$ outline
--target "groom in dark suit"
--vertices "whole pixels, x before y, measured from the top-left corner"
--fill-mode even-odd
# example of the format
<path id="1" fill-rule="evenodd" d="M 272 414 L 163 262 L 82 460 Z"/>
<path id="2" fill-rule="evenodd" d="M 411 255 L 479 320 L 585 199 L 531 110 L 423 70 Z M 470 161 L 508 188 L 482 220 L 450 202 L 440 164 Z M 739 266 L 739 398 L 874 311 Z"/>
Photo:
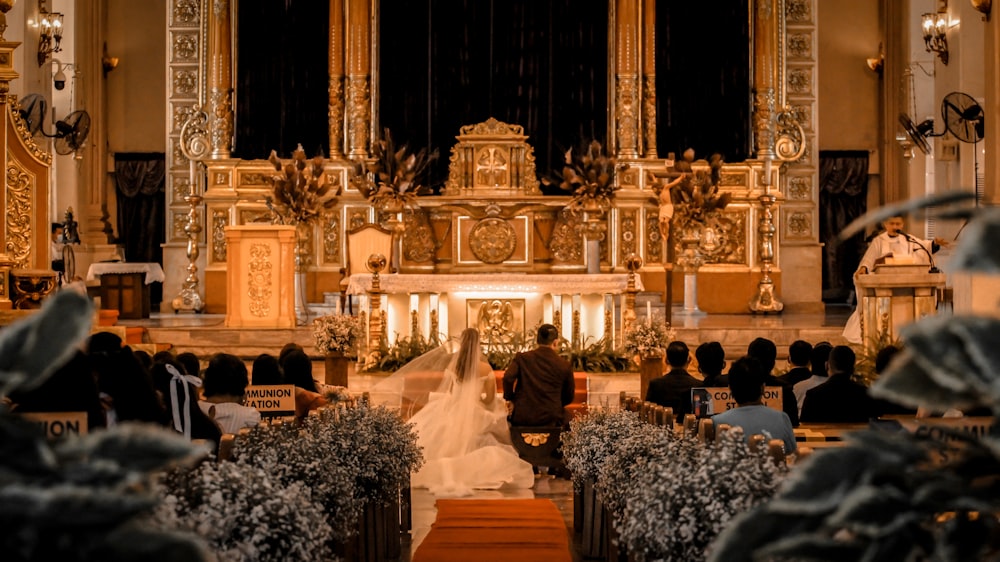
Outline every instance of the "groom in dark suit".
<path id="1" fill-rule="evenodd" d="M 574 395 L 574 378 L 571 364 L 557 354 L 559 335 L 557 328 L 550 324 L 543 324 L 538 329 L 535 349 L 515 355 L 503 377 L 504 399 L 508 401 L 509 421 L 512 426 L 562 426 L 567 423 L 565 407 L 572 402 Z"/>

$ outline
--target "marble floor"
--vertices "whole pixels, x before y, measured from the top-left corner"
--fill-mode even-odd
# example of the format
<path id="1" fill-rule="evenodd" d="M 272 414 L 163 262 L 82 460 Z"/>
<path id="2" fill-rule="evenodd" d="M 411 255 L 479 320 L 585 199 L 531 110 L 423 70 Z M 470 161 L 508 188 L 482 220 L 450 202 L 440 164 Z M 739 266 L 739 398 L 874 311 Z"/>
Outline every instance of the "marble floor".
<path id="1" fill-rule="evenodd" d="M 566 524 L 566 529 L 573 552 L 573 562 L 583 561 L 573 531 L 573 503 L 572 482 L 547 475 L 537 475 L 533 488 L 526 490 L 502 490 L 492 491 L 484 490 L 476 492 L 470 499 L 486 499 L 535 498 L 552 500 L 560 511 Z M 403 556 L 400 562 L 409 562 L 410 558 L 429 531 L 437 513 L 435 505 L 436 498 L 424 489 L 413 489 L 412 494 L 412 516 L 413 528 L 409 536 L 403 538 Z"/>

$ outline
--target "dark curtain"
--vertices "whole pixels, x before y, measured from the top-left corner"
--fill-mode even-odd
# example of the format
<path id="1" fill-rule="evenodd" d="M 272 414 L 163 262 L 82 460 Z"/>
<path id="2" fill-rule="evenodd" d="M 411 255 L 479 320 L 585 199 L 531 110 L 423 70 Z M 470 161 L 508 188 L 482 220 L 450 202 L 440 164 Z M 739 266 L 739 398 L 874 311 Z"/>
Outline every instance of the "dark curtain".
<path id="1" fill-rule="evenodd" d="M 117 220 L 120 244 L 124 245 L 124 257 L 127 262 L 162 263 L 162 245 L 165 239 L 165 153 L 115 153 L 115 180 L 117 199 Z M 162 300 L 162 285 L 154 284 L 151 288 L 151 301 L 154 305 Z"/>
<path id="2" fill-rule="evenodd" d="M 867 194 L 869 171 L 869 153 L 865 151 L 820 151 L 819 188 L 820 242 L 824 243 L 823 258 L 823 300 L 831 302 L 844 302 L 853 288 L 853 275 L 866 248 L 863 232 L 838 245 L 831 244 L 842 229 L 856 218 L 864 214 L 867 209 Z"/>
<path id="3" fill-rule="evenodd" d="M 246 159 L 267 158 L 273 148 L 280 156 L 288 158 L 299 143 L 308 155 L 329 154 L 328 119 L 328 55 L 329 3 L 316 0 L 240 0 L 235 29 L 237 48 L 235 107 L 235 136 L 233 156 Z"/>
<path id="4" fill-rule="evenodd" d="M 748 0 L 735 0 L 723 2 L 686 2 L 659 0 L 656 7 L 657 152 L 663 158 L 671 151 L 678 155 L 688 148 L 693 148 L 698 158 L 706 158 L 713 153 L 720 153 L 727 162 L 741 161 L 751 156 L 751 110 L 752 106 L 750 32 Z"/>
<path id="5" fill-rule="evenodd" d="M 439 150 L 440 157 L 431 173 L 430 185 L 439 185 L 446 180 L 449 154 L 462 125 L 481 122 L 491 117 L 507 123 L 523 126 L 535 153 L 537 174 L 544 176 L 560 163 L 564 150 L 593 139 L 606 143 L 607 123 L 607 41 L 608 13 L 606 1 L 582 3 L 569 0 L 428 0 L 401 2 L 381 1 L 380 90 L 380 125 L 390 129 L 397 144 L 407 143 L 411 149 L 428 148 Z"/>

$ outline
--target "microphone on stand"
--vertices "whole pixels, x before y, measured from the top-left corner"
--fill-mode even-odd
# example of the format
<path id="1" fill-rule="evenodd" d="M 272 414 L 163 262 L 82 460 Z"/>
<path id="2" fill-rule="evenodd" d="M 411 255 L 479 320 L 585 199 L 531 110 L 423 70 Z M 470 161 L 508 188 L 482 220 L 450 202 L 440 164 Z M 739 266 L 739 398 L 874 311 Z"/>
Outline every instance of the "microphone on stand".
<path id="1" fill-rule="evenodd" d="M 935 266 L 935 261 L 932 254 L 919 239 L 913 237 L 904 231 L 900 230 L 897 234 L 904 236 L 907 241 L 918 246 L 928 256 L 930 263 L 929 273 L 938 273 L 941 271 Z"/>

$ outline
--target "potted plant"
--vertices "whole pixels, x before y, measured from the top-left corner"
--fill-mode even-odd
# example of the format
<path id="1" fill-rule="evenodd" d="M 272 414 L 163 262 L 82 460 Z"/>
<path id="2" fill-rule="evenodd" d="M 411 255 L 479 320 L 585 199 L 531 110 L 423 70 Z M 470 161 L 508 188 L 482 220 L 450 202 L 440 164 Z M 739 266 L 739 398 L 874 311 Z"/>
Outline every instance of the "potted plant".
<path id="1" fill-rule="evenodd" d="M 348 386 L 347 376 L 348 366 L 351 357 L 356 357 L 358 343 L 364 336 L 364 330 L 360 317 L 342 314 L 335 314 L 317 318 L 313 321 L 314 329 L 313 333 L 316 350 L 325 356 L 325 384 L 335 386 Z"/>

